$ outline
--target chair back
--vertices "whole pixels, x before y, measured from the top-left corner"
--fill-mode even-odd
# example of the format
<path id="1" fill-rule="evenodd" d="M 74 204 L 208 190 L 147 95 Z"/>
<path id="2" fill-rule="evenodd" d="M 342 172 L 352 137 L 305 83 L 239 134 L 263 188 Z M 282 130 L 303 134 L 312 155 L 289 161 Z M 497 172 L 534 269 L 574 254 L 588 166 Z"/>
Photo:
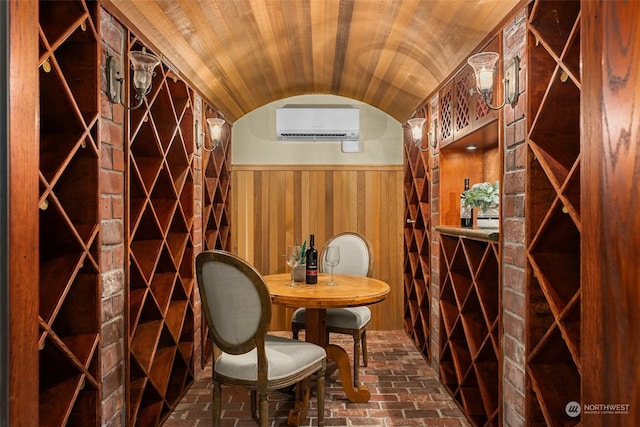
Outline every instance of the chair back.
<path id="1" fill-rule="evenodd" d="M 334 273 L 341 274 L 346 274 L 370 277 L 373 271 L 373 252 L 370 244 L 364 236 L 355 232 L 344 232 L 331 237 L 325 244 L 321 252 L 320 259 L 320 264 L 321 272 L 330 272 L 330 266 L 325 263 L 325 254 L 327 246 L 338 246 L 340 249 L 340 262 L 334 269 Z"/>
<path id="2" fill-rule="evenodd" d="M 196 257 L 196 275 L 203 308 L 208 324 L 212 340 L 224 352 L 231 354 L 243 354 L 257 347 L 263 347 L 271 317 L 271 302 L 267 286 L 259 272 L 244 260 L 228 252 L 215 250 L 203 252 Z"/>

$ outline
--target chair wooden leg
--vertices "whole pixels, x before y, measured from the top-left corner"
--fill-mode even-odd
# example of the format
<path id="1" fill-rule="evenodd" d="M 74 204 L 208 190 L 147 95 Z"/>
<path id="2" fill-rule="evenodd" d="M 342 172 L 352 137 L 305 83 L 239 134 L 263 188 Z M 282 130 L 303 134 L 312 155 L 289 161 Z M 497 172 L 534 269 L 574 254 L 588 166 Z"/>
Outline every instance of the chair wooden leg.
<path id="1" fill-rule="evenodd" d="M 269 414 L 268 410 L 269 410 L 268 406 L 267 393 L 259 393 L 259 427 L 268 427 L 269 423 Z"/>
<path id="2" fill-rule="evenodd" d="M 359 371 L 360 349 L 360 336 L 358 331 L 355 331 L 353 335 L 354 345 L 353 371 L 353 383 L 356 388 L 359 386 Z"/>
<path id="3" fill-rule="evenodd" d="M 212 425 L 215 427 L 219 427 L 221 422 L 221 386 L 219 382 L 214 381 L 212 405 Z"/>
<path id="4" fill-rule="evenodd" d="M 366 329 L 362 331 L 361 337 L 361 341 L 363 360 L 363 366 L 367 367 L 368 365 L 367 343 L 366 336 Z"/>
<path id="5" fill-rule="evenodd" d="M 255 390 L 251 390 L 250 393 L 250 403 L 251 415 L 254 419 L 258 419 L 257 406 L 257 393 Z"/>
<path id="6" fill-rule="evenodd" d="M 298 340 L 300 327 L 296 324 L 292 324 L 292 329 L 293 339 Z"/>
<path id="7" fill-rule="evenodd" d="M 317 379 L 317 402 L 318 424 L 319 427 L 324 427 L 324 417 L 325 395 L 324 391 L 325 387 L 325 366 L 319 371 Z"/>

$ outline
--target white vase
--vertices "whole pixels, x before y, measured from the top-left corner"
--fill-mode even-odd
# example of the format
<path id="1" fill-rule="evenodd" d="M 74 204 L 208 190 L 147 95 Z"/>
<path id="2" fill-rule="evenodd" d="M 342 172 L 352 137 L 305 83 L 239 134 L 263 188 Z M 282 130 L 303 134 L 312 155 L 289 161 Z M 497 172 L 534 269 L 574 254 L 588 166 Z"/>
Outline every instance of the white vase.
<path id="1" fill-rule="evenodd" d="M 490 208 L 483 212 L 483 211 L 479 209 L 476 217 L 477 219 L 477 224 L 478 228 L 483 229 L 495 229 L 499 228 L 499 217 L 500 215 L 499 210 L 496 206 L 496 208 Z"/>

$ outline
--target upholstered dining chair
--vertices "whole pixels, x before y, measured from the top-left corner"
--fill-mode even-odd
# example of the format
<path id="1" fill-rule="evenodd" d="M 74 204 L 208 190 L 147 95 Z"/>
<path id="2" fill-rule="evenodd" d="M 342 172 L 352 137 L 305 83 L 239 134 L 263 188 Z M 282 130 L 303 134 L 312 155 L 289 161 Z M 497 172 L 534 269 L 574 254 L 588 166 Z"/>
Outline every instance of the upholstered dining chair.
<path id="1" fill-rule="evenodd" d="M 256 405 L 259 410 L 259 427 L 266 427 L 269 423 L 267 392 L 297 384 L 298 398 L 304 386 L 308 386 L 312 375 L 317 374 L 317 398 L 318 426 L 324 426 L 324 375 L 326 367 L 326 353 L 322 346 L 267 334 L 271 316 L 271 301 L 267 286 L 259 272 L 244 260 L 225 251 L 206 251 L 196 256 L 196 274 L 203 307 L 213 344 L 222 352 L 214 359 L 212 368 L 213 384 L 213 426 L 220 426 L 222 384 L 248 388 L 251 392 L 251 414 L 256 418 Z M 308 393 L 304 403 L 308 404 Z"/>
<path id="2" fill-rule="evenodd" d="M 373 269 L 373 252 L 370 244 L 364 236 L 355 232 L 344 232 L 333 236 L 325 244 L 320 254 L 319 268 L 321 272 L 330 271 L 330 267 L 325 262 L 324 255 L 328 246 L 338 246 L 340 250 L 340 262 L 334 269 L 334 273 L 355 275 L 371 277 Z M 354 367 L 353 377 L 355 386 L 359 386 L 360 346 L 362 350 L 362 366 L 367 366 L 366 330 L 371 320 L 371 310 L 365 306 L 360 307 L 340 308 L 328 309 L 326 313 L 326 324 L 328 333 L 352 334 L 354 342 Z M 306 311 L 303 307 L 294 311 L 291 328 L 293 333 L 293 338 L 297 339 L 300 330 L 305 329 L 306 321 Z"/>

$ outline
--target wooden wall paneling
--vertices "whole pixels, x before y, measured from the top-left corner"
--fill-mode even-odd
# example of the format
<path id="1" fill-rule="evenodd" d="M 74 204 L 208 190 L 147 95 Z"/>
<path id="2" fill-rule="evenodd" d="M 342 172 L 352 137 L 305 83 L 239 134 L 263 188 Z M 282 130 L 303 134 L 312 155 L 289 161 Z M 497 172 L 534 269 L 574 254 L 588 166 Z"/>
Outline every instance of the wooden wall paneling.
<path id="1" fill-rule="evenodd" d="M 483 162 L 482 160 L 483 168 L 483 173 L 482 180 L 488 182 L 493 183 L 496 181 L 501 181 L 502 175 L 502 151 L 498 147 L 494 147 L 496 148 L 483 151 Z M 471 185 L 475 184 L 472 181 Z"/>
<path id="2" fill-rule="evenodd" d="M 232 220 L 235 232 L 232 237 L 232 249 L 253 264 L 263 274 L 288 272 L 283 255 L 288 244 L 308 240 L 311 233 L 315 234 L 316 245 L 319 250 L 329 237 L 342 231 L 356 231 L 365 235 L 372 243 L 376 263 L 373 276 L 389 283 L 393 291 L 386 301 L 371 307 L 373 316 L 371 329 L 401 329 L 402 277 L 396 265 L 401 263 L 402 189 L 402 169 L 397 166 L 317 166 L 309 167 L 287 166 L 243 166 L 234 165 L 232 173 Z M 271 330 L 289 330 L 290 318 L 293 310 L 274 306 Z M 390 312 L 398 314 L 397 318 L 386 315 Z"/>
<path id="3" fill-rule="evenodd" d="M 470 151 L 457 149 L 451 150 L 444 149 L 439 151 L 440 178 L 440 225 L 460 226 L 460 196 L 464 188 L 464 178 L 468 177 L 470 181 L 470 185 L 484 181 L 484 158 L 482 150 L 474 151 Z"/>
<path id="4" fill-rule="evenodd" d="M 231 172 L 232 183 L 231 188 L 235 202 L 231 206 L 231 213 L 236 229 L 234 236 L 231 240 L 232 244 L 231 250 L 239 256 L 247 260 L 251 260 L 255 263 L 255 257 L 254 253 L 255 243 L 254 235 L 255 231 L 255 223 L 253 219 L 256 203 L 256 197 L 240 197 L 237 195 L 251 195 L 255 194 L 253 174 Z M 290 232 L 288 237 L 293 238 Z"/>
<path id="5" fill-rule="evenodd" d="M 637 18 L 640 14 L 640 2 L 600 2 L 582 1 L 582 46 L 590 47 L 582 51 L 582 163 L 582 224 L 584 232 L 582 238 L 582 285 L 583 305 L 581 353 L 582 361 L 582 402 L 587 404 L 608 403 L 624 405 L 616 416 L 597 412 L 581 417 L 584 426 L 623 426 L 640 424 L 640 316 L 640 289 L 638 285 L 640 266 L 633 254 L 640 254 L 640 206 L 637 189 L 640 154 L 640 112 L 637 99 L 640 88 L 640 36 Z"/>
<path id="6" fill-rule="evenodd" d="M 8 406 L 7 411 L 12 425 L 38 426 L 38 367 L 39 357 L 38 348 L 39 234 L 38 202 L 39 138 L 37 123 L 39 103 L 38 98 L 38 81 L 40 70 L 34 65 L 39 63 L 38 52 L 38 2 L 25 2 L 18 0 L 11 0 L 6 3 L 10 19 L 6 19 L 8 34 L 5 44 L 8 49 L 7 80 L 8 84 L 6 117 L 8 121 L 7 159 L 5 159 L 8 173 L 8 189 L 7 243 L 9 250 L 7 262 L 9 283 L 7 291 L 8 301 L 8 317 L 2 321 L 8 321 L 7 330 L 9 377 L 0 381 L 6 381 L 9 395 L 4 397 Z"/>

